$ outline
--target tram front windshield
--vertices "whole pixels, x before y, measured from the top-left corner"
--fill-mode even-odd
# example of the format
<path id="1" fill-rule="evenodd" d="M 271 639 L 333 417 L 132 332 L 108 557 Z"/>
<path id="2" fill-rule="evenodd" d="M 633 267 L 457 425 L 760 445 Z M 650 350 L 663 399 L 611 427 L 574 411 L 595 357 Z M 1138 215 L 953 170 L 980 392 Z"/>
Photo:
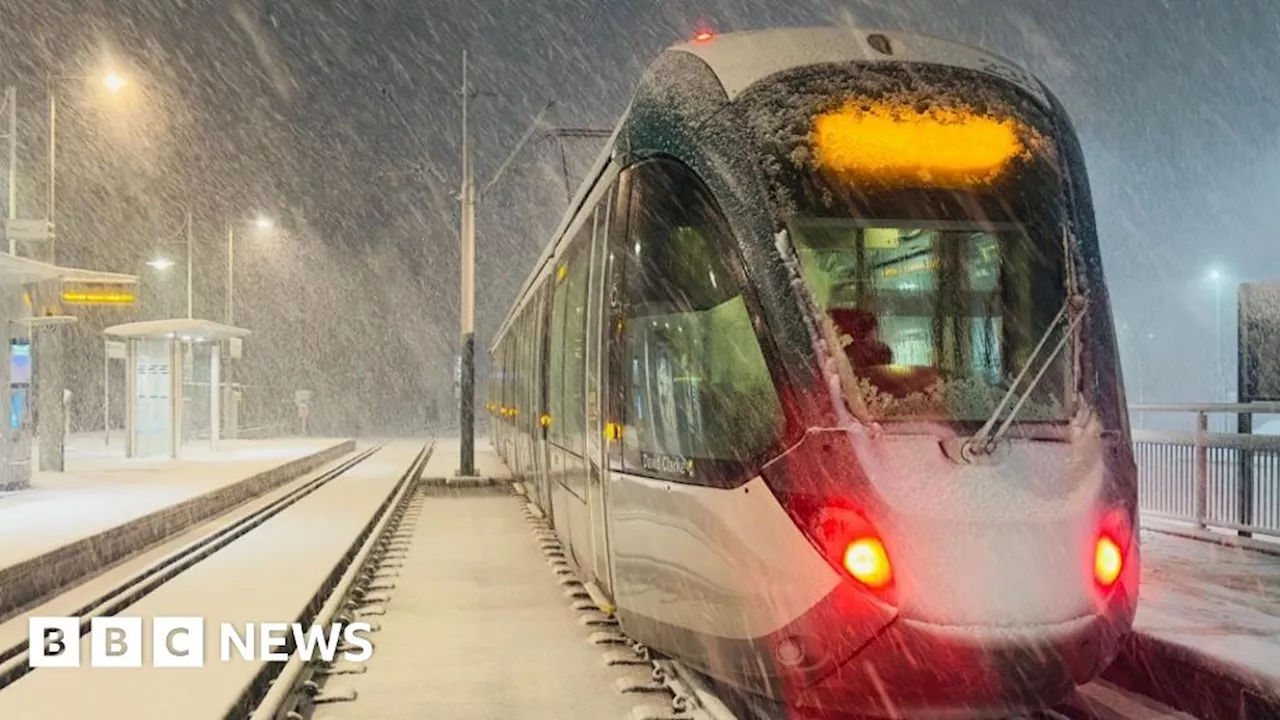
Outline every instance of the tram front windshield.
<path id="1" fill-rule="evenodd" d="M 763 151 L 762 162 L 779 223 L 786 227 L 828 346 L 834 345 L 846 396 L 878 422 L 940 421 L 969 426 L 988 420 L 1024 368 L 1031 366 L 1008 405 L 1012 405 L 1042 368 L 1044 372 L 1016 416 L 1019 423 L 1061 423 L 1072 412 L 1072 341 L 1057 349 L 1068 324 L 1058 319 L 1068 295 L 1064 184 L 1050 121 L 1036 105 L 1004 81 L 951 68 L 882 66 L 807 68 L 748 91 L 740 103 Z M 1035 359 L 1032 351 L 1049 336 Z"/>

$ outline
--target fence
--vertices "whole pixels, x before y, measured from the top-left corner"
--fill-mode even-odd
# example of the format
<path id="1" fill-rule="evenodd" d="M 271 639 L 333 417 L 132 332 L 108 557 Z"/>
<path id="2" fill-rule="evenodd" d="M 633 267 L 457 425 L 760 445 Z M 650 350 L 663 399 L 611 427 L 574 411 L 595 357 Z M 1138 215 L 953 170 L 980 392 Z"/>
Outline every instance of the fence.
<path id="1" fill-rule="evenodd" d="M 292 390 L 269 386 L 243 385 L 235 384 L 239 397 L 235 437 L 243 439 L 258 439 L 287 436 L 297 434 L 299 430 Z M 188 440 L 203 440 L 209 438 L 209 383 L 191 382 L 183 385 L 183 408 L 184 436 Z M 226 424 L 231 421 L 224 392 L 222 397 L 224 426 L 222 430 L 222 438 L 231 437 Z"/>
<path id="2" fill-rule="evenodd" d="M 1215 433 L 1208 432 L 1210 414 L 1280 414 L 1280 403 L 1252 403 L 1247 404 L 1131 406 L 1134 412 L 1185 413 L 1194 418 L 1194 430 L 1189 432 L 1133 430 L 1135 454 L 1138 467 L 1140 507 L 1144 513 L 1190 521 L 1202 527 L 1210 526 L 1237 530 L 1242 536 L 1255 533 L 1280 536 L 1280 436 Z"/>

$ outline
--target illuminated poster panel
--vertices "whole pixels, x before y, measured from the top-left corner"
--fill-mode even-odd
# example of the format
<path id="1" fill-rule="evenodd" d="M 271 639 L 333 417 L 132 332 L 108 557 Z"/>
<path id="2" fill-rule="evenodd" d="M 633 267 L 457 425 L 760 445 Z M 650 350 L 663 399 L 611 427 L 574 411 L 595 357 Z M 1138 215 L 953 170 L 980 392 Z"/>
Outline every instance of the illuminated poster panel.
<path id="1" fill-rule="evenodd" d="M 170 457 L 173 449 L 171 386 L 170 380 L 171 366 L 171 357 L 168 343 L 163 340 L 139 340 L 138 345 L 136 374 L 137 400 L 137 457 Z"/>

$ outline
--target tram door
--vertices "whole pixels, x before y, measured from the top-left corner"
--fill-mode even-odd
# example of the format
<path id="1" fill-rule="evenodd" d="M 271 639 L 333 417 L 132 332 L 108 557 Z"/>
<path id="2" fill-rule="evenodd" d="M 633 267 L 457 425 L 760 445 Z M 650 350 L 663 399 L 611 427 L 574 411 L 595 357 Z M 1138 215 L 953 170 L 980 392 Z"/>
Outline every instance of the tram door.
<path id="1" fill-rule="evenodd" d="M 613 202 L 615 191 L 611 189 L 603 202 L 598 205 L 594 219 L 595 227 L 592 244 L 586 343 L 587 352 L 586 393 L 586 450 L 588 471 L 587 502 L 590 519 L 592 567 L 595 581 L 609 596 L 613 595 L 609 539 L 608 486 L 605 432 L 608 351 L 606 345 L 608 319 L 601 316 L 609 306 L 605 301 L 612 291 L 608 228 L 613 215 Z"/>

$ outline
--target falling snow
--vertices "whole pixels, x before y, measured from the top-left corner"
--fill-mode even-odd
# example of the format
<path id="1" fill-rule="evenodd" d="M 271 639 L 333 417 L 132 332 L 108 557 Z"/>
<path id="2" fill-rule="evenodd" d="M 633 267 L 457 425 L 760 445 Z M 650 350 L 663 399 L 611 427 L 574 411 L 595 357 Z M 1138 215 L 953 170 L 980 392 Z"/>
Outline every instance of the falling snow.
<path id="1" fill-rule="evenodd" d="M 245 386 L 242 426 L 296 423 L 295 390 L 312 390 L 310 434 L 344 436 L 456 429 L 455 363 L 460 331 L 461 56 L 468 51 L 473 91 L 469 120 L 477 184 L 486 190 L 477 207 L 477 378 L 485 378 L 489 343 L 605 140 L 563 136 L 562 129 L 612 130 L 657 53 L 705 26 L 719 33 L 776 26 L 831 25 L 921 33 L 975 45 L 1015 61 L 1040 78 L 1068 109 L 1085 152 L 1130 402 L 1232 401 L 1236 392 L 1237 289 L 1242 283 L 1280 281 L 1280 133 L 1280 55 L 1274 51 L 1280 4 L 1272 2 L 1063 2 L 823 0 L 629 3 L 589 0 L 433 2 L 270 0 L 205 3 L 164 0 L 13 0 L 0 7 L 0 85 L 16 88 L 17 161 L 10 190 L 18 219 L 48 217 L 50 92 L 56 99 L 57 264 L 140 276 L 140 301 L 133 307 L 87 309 L 64 331 L 70 430 L 90 433 L 124 425 L 122 392 L 103 408 L 104 327 L 186 315 L 188 246 L 193 316 L 237 325 L 252 330 L 234 377 Z M 941 385 L 901 402 L 861 388 L 859 415 L 864 420 L 968 401 L 982 417 L 1000 396 Z M 1241 635 L 1274 635 L 1275 581 L 1264 595 L 1238 587 L 1231 598 L 1258 611 Z M 820 329 L 811 328 L 833 399 L 852 392 Z M 38 481 L 32 495 L 0 497 L 0 520 L 58 495 Z M 488 185 L 541 108 L 554 103 L 498 182 Z M 1210 613 L 1221 599 L 1149 570 L 1159 580 L 1199 598 L 1196 612 Z M 1143 620 L 1169 623 L 1187 643 L 1193 632 L 1168 619 L 1169 590 Z M 180 489 L 149 485 L 128 502 L 147 508 Z M 1140 413 L 1134 425 L 1162 429 L 1186 419 Z M 807 151 L 791 147 L 769 165 L 813 163 Z M 1028 406 L 1025 418 L 1056 417 L 1061 408 Z M 784 233 L 776 245 L 789 263 L 797 263 Z M 1261 382 L 1280 389 L 1280 373 L 1269 367 Z M 121 368 L 107 369 L 110 382 L 124 384 Z M 19 246 L 21 253 L 44 256 L 42 246 Z M 1259 321 L 1254 327 L 1273 334 L 1279 325 Z"/>

